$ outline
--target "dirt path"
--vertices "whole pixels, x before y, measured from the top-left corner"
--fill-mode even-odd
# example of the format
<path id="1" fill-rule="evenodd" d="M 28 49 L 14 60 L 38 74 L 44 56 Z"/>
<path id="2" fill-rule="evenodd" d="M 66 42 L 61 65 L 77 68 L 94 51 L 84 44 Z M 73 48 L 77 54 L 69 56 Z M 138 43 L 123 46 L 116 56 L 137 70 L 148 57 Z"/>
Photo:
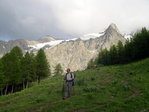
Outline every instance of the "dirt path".
<path id="1" fill-rule="evenodd" d="M 21 96 L 23 97 L 15 97 L 8 100 L 6 100 L 8 101 L 1 104 L 0 103 L 0 107 L 3 107 L 8 106 L 12 104 L 19 99 L 22 99 L 26 97 Z"/>
<path id="2" fill-rule="evenodd" d="M 3 104 L 0 104 L 0 107 L 3 107 L 8 106 L 12 103 L 9 102 L 7 102 Z"/>
<path id="3" fill-rule="evenodd" d="M 96 104 L 96 105 L 90 108 L 83 108 L 77 109 L 66 111 L 67 112 L 83 112 L 96 109 L 98 107 L 104 106 L 110 104 L 106 102 L 104 102 L 102 103 Z"/>
<path id="4" fill-rule="evenodd" d="M 114 79 L 116 78 L 116 76 L 112 76 L 107 78 L 106 77 L 103 81 L 102 79 L 102 82 L 96 83 L 96 86 L 102 85 L 102 86 L 108 83 Z"/>
<path id="5" fill-rule="evenodd" d="M 135 96 L 141 92 L 142 91 L 138 88 L 137 88 L 126 98 L 131 98 Z"/>
<path id="6" fill-rule="evenodd" d="M 96 104 L 95 106 L 88 108 L 84 108 L 76 109 L 68 111 L 65 112 L 83 112 L 96 109 L 96 108 L 100 106 L 100 107 L 103 106 L 110 104 L 111 103 L 105 102 L 101 102 L 103 103 Z M 126 98 L 130 98 L 134 96 L 135 96 L 141 92 L 142 91 L 138 88 L 137 88 Z M 113 78 L 108 78 L 111 79 Z"/>
<path id="7" fill-rule="evenodd" d="M 42 110 L 43 107 L 50 105 L 56 102 L 62 101 L 62 99 L 55 99 L 51 101 L 43 104 L 41 104 L 32 109 L 25 111 L 26 112 L 36 112 L 38 110 Z"/>

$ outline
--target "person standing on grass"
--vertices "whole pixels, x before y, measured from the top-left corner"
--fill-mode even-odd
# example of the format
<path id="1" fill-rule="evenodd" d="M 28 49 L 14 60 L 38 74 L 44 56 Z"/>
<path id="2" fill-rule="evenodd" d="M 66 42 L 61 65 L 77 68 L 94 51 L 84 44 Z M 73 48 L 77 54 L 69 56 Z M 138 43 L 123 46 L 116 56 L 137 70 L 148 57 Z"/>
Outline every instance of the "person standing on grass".
<path id="1" fill-rule="evenodd" d="M 65 94 L 63 98 L 64 99 L 69 98 L 72 94 L 72 90 L 74 85 L 74 81 L 75 77 L 74 76 L 74 72 L 73 74 L 69 68 L 65 71 L 67 72 L 64 77 L 65 82 L 66 80 L 66 85 Z"/>

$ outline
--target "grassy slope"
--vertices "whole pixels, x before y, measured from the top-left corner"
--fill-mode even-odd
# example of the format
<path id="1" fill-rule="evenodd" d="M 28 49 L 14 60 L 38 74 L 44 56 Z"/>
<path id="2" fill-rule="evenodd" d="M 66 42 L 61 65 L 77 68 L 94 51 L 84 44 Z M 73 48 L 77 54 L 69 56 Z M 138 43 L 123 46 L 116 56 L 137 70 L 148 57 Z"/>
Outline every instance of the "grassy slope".
<path id="1" fill-rule="evenodd" d="M 142 110 L 149 110 L 149 58 L 147 59 L 126 65 L 114 66 L 110 66 L 93 69 L 82 71 L 77 73 L 77 76 L 75 90 L 75 95 L 70 98 L 66 100 L 62 100 L 62 87 L 63 83 L 62 76 L 55 77 L 50 79 L 46 79 L 42 81 L 40 85 L 35 84 L 30 88 L 20 92 L 10 95 L 0 97 L 0 112 L 35 112 L 33 111 L 42 112 L 74 112 L 78 110 L 77 112 L 124 112 L 139 112 Z"/>

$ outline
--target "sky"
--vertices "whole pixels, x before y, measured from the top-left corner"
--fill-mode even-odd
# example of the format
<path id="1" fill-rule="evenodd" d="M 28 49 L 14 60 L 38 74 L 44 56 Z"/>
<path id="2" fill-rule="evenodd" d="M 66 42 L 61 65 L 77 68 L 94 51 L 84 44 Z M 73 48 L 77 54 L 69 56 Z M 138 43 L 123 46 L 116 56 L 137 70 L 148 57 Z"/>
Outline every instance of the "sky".
<path id="1" fill-rule="evenodd" d="M 123 35 L 124 33 L 128 34 L 134 32 L 139 29 L 143 27 L 149 28 L 149 13 L 148 15 L 149 7 L 149 0 L 0 0 L 0 40 L 5 40 L 5 41 L 22 38 L 32 40 L 38 39 L 46 35 L 49 35 L 53 37 L 60 38 L 64 38 L 66 39 L 71 38 L 78 37 L 85 34 L 92 33 L 98 33 L 104 31 L 111 23 L 115 23 Z"/>

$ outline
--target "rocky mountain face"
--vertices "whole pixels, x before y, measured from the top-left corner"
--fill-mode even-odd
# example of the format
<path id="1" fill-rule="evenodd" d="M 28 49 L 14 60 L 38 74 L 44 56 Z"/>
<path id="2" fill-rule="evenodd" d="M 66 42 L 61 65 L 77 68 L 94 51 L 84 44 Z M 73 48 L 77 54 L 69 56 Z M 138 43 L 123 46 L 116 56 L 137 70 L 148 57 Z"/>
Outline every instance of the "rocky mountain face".
<path id="1" fill-rule="evenodd" d="M 28 50 L 28 45 L 26 41 L 27 40 L 21 39 L 17 39 L 19 40 L 12 40 L 8 42 L 0 41 L 0 55 L 2 55 L 10 51 L 13 47 L 18 46 L 23 50 L 23 51 Z"/>
<path id="2" fill-rule="evenodd" d="M 36 45 L 42 43 L 54 41 L 55 39 L 51 37 L 47 36 L 44 37 L 39 39 L 35 41 L 31 41 L 23 39 L 11 40 L 7 42 L 3 41 L 0 41 L 0 56 L 10 51 L 13 47 L 18 46 L 22 49 L 23 52 L 34 50 L 31 46 Z M 46 47 L 45 45 L 44 47 Z"/>
<path id="3" fill-rule="evenodd" d="M 22 39 L 16 40 L 11 41 L 7 42 L 0 41 L 0 55 L 1 55 L 9 51 L 15 46 L 19 46 L 24 52 L 28 51 L 32 51 L 36 52 L 41 48 L 43 48 L 44 49 L 51 67 L 52 72 L 53 71 L 55 66 L 60 63 L 64 71 L 66 68 L 70 68 L 73 71 L 85 69 L 90 59 L 95 58 L 100 50 L 105 48 L 109 49 L 110 47 L 111 46 L 118 43 L 118 41 L 122 41 L 124 43 L 126 39 L 122 36 L 117 27 L 115 24 L 111 24 L 104 32 L 97 34 L 89 34 L 82 37 L 76 39 L 66 40 L 55 40 L 54 38 L 47 36 L 43 38 L 36 41 L 30 41 Z"/>
<path id="4" fill-rule="evenodd" d="M 72 69 L 72 71 L 81 70 L 86 68 L 88 63 L 90 59 L 95 58 L 100 50 L 105 48 L 109 49 L 110 47 L 111 46 L 118 43 L 118 41 L 122 41 L 124 43 L 126 39 L 121 35 L 118 29 L 115 24 L 111 24 L 106 30 L 101 37 L 92 38 L 88 40 L 85 39 L 85 40 L 80 39 L 68 41 L 58 45 L 50 49 L 45 50 L 48 60 L 51 66 L 51 68 L 54 68 L 56 64 L 60 63 L 62 66 L 65 71 L 67 67 Z"/>

